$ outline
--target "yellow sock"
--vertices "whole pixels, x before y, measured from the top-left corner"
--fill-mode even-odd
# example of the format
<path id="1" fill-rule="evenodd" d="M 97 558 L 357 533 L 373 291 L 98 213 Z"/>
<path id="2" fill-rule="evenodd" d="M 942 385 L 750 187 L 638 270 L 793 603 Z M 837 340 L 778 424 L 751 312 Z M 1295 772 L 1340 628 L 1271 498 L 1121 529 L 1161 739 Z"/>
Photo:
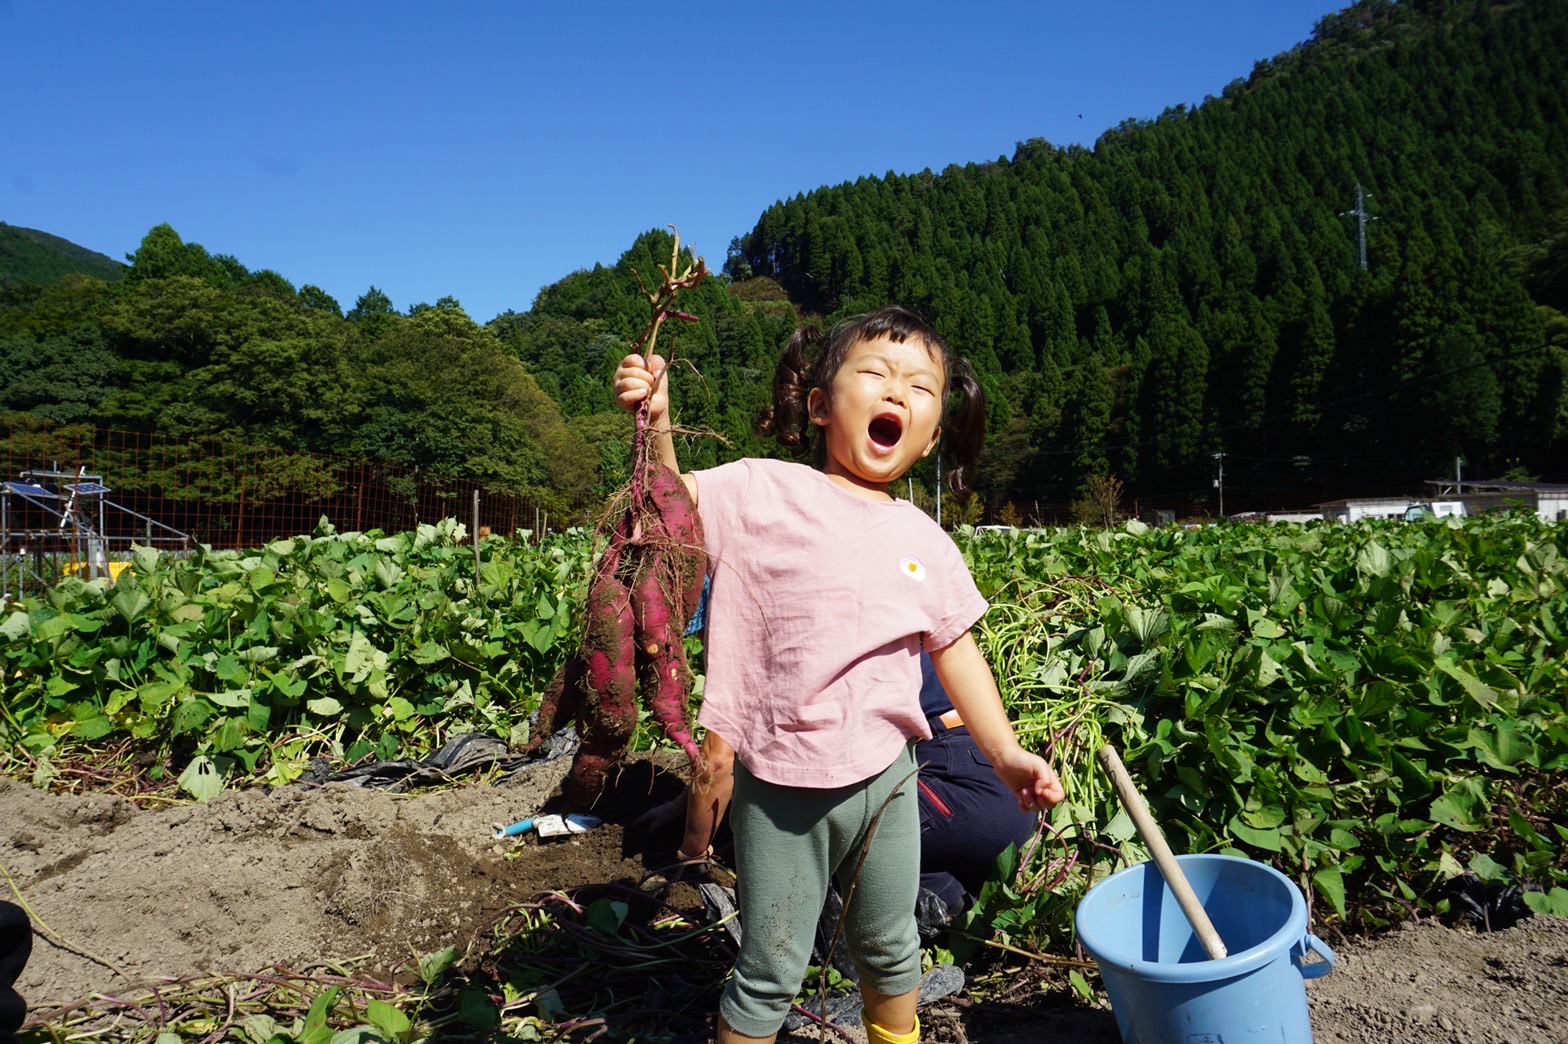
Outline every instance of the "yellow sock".
<path id="1" fill-rule="evenodd" d="M 867 1035 L 868 1044 L 918 1044 L 920 1029 L 920 1024 L 917 1014 L 913 1028 L 906 1034 L 896 1034 L 871 1021 L 862 1012 L 862 1023 Z"/>

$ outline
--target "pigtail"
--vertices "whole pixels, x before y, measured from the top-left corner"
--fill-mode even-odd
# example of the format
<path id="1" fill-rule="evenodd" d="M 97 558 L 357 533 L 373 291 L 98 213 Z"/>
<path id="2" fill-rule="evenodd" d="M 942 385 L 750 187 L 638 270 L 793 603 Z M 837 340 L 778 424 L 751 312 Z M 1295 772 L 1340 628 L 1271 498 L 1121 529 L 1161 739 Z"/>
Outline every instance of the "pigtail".
<path id="1" fill-rule="evenodd" d="M 805 455 L 810 447 L 809 393 L 813 383 L 816 358 L 824 337 L 814 327 L 802 326 L 791 338 L 781 355 L 775 371 L 773 386 L 773 402 L 759 412 L 753 427 L 759 436 L 772 438 L 797 456 Z"/>
<path id="2" fill-rule="evenodd" d="M 968 360 L 954 353 L 948 353 L 948 388 L 950 404 L 944 415 L 942 434 L 944 456 L 957 460 L 946 474 L 951 491 L 962 502 L 971 495 L 985 436 L 985 404 L 983 388 L 976 379 Z"/>

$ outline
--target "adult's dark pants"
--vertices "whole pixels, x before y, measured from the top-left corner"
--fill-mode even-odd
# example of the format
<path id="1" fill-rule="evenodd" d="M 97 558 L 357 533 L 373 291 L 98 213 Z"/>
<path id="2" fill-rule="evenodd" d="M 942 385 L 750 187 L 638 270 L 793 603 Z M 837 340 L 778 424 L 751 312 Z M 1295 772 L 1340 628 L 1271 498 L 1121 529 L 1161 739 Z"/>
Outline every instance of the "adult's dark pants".
<path id="1" fill-rule="evenodd" d="M 948 729 L 933 720 L 933 739 L 917 743 L 915 755 L 921 766 L 917 780 L 921 824 L 921 887 L 935 893 L 955 915 L 965 907 L 966 895 L 974 896 L 994 868 L 996 857 L 1011 844 L 1021 845 L 1037 827 L 1037 813 L 1019 811 L 1017 797 L 1009 792 L 964 726 Z"/>

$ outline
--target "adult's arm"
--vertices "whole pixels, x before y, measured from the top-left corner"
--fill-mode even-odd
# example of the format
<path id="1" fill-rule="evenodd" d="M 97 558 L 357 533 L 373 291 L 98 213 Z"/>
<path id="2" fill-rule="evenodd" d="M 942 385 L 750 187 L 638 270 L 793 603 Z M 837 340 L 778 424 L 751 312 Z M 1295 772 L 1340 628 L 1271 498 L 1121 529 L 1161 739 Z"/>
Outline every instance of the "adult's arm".
<path id="1" fill-rule="evenodd" d="M 685 836 L 676 856 L 684 860 L 702 858 L 711 852 L 711 845 L 733 797 L 735 751 L 721 736 L 711 730 L 706 733 L 702 745 L 704 768 L 687 788 L 687 808 Z"/>

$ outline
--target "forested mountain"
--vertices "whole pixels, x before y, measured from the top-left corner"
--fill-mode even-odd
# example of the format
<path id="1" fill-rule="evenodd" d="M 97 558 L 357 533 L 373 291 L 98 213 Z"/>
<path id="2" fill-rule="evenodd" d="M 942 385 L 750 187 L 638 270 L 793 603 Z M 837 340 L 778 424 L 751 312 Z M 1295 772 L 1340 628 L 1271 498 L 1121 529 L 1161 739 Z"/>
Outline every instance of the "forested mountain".
<path id="1" fill-rule="evenodd" d="M 894 300 L 920 309 L 976 364 L 994 405 L 980 492 L 988 507 L 1062 505 L 1081 496 L 1091 476 L 1120 478 L 1129 499 L 1214 504 L 1211 483 L 1223 454 L 1228 510 L 1417 486 L 1464 461 L 1467 477 L 1533 476 L 1568 482 L 1568 103 L 1568 0 L 1483 4 L 1457 0 L 1369 0 L 1323 19 L 1310 42 L 1265 62 L 1199 105 L 1109 129 L 1090 149 L 1029 140 L 997 160 L 819 188 L 774 205 L 731 247 L 722 273 L 681 301 L 701 322 L 669 325 L 663 347 L 676 358 L 677 421 L 696 436 L 682 455 L 693 467 L 764 451 L 749 423 L 768 393 L 773 360 L 801 315 L 823 323 Z M 0 288 L 0 428 L 72 423 L 245 440 L 283 448 L 355 455 L 477 480 L 495 489 L 581 505 L 618 479 L 630 428 L 611 400 L 610 372 L 647 315 L 636 281 L 669 260 L 669 234 L 646 232 L 615 265 L 576 272 L 540 292 L 532 307 L 477 325 L 452 298 L 400 311 L 373 287 L 346 313 L 322 291 L 208 252 L 164 225 L 149 232 L 120 284 L 79 276 Z"/>
<path id="2" fill-rule="evenodd" d="M 26 283 L 49 285 L 70 274 L 83 274 L 114 282 L 123 276 L 126 266 L 106 256 L 45 232 L 9 225 L 0 221 L 0 287 Z"/>
<path id="3" fill-rule="evenodd" d="M 1454 457 L 1464 455 L 1471 473 L 1564 473 L 1563 319 L 1568 153 L 1568 4 L 1555 0 L 1501 5 L 1408 0 L 1362 3 L 1320 22 L 1313 41 L 1265 63 L 1192 110 L 1177 106 L 1150 123 L 1129 122 L 1106 132 L 1090 150 L 1024 142 L 1010 158 L 910 176 L 887 175 L 814 191 L 770 208 L 733 253 L 731 271 L 774 277 L 805 311 L 858 311 L 892 297 L 933 315 L 943 332 L 970 351 L 1002 404 L 993 424 L 990 495 L 1007 499 L 1062 499 L 1089 473 L 1114 472 L 1145 496 L 1206 488 L 1222 452 L 1231 488 L 1366 488 L 1452 474 Z M 1366 188 L 1366 270 L 1358 259 L 1357 187 Z M 1556 323 L 1557 349 L 1546 349 L 1546 322 Z"/>

